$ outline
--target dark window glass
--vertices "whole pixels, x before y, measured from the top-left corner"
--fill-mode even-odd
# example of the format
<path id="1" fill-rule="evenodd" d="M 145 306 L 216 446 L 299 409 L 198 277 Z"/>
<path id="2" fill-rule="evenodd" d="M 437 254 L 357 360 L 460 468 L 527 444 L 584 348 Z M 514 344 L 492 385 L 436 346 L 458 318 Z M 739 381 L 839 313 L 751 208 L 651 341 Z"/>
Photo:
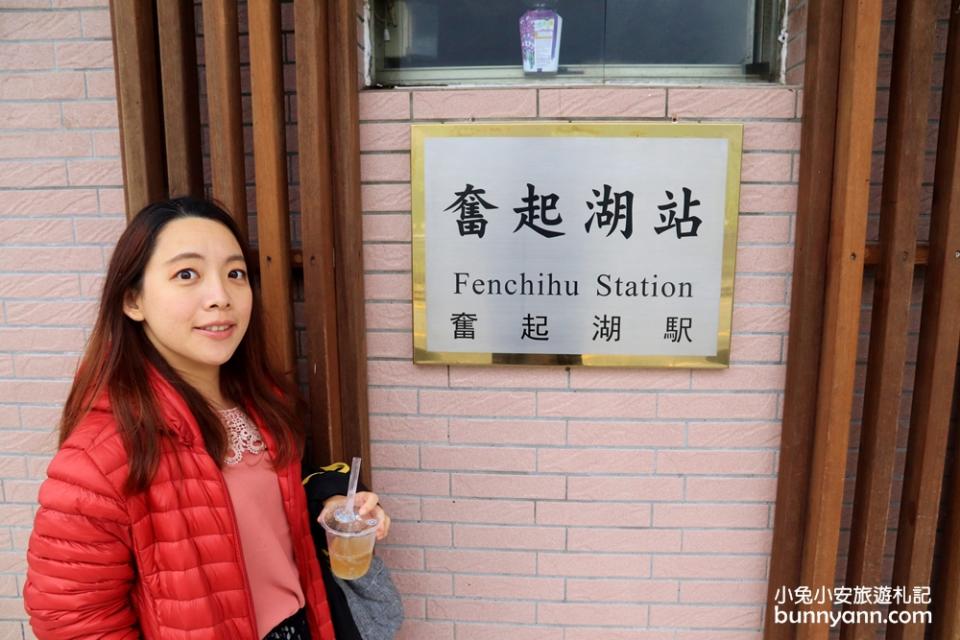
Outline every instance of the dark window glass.
<path id="1" fill-rule="evenodd" d="M 377 37 L 383 52 L 382 63 L 384 69 L 435 67 L 520 66 L 519 17 L 534 6 L 546 6 L 558 12 L 562 19 L 560 65 L 643 64 L 695 65 L 700 64 L 743 65 L 753 62 L 754 0 L 555 0 L 544 2 L 528 0 L 380 0 L 375 11 Z"/>
<path id="2" fill-rule="evenodd" d="M 683 65 L 712 64 L 742 65 L 753 61 L 753 3 L 745 0 L 607 0 L 606 64 L 679 64 Z"/>

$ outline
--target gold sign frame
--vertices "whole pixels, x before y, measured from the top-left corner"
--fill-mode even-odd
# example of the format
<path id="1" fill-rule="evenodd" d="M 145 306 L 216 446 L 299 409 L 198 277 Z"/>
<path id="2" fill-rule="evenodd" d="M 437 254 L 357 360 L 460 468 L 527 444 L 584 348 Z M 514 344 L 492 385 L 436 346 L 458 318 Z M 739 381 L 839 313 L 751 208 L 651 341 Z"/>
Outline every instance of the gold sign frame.
<path id="1" fill-rule="evenodd" d="M 603 367 L 713 368 L 725 368 L 729 366 L 742 156 L 743 125 L 723 123 L 691 124 L 663 123 L 608 123 L 582 122 L 574 123 L 526 122 L 522 123 L 432 124 L 411 125 L 412 268 L 414 364 L 598 366 Z M 720 138 L 728 140 L 728 148 L 722 267 L 716 356 L 632 356 L 601 354 L 543 354 L 428 351 L 427 346 L 426 321 L 426 268 L 424 144 L 427 139 L 442 137 L 584 137 Z"/>

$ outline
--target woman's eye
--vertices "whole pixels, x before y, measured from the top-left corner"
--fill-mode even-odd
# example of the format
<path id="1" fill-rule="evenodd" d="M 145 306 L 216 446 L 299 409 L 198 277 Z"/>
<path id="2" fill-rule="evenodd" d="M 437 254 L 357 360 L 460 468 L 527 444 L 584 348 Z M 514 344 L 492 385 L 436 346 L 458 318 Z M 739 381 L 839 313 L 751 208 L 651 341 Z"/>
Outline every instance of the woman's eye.
<path id="1" fill-rule="evenodd" d="M 246 271 L 242 269 L 234 269 L 229 272 L 230 277 L 241 280 L 246 279 L 247 275 Z"/>
<path id="2" fill-rule="evenodd" d="M 182 269 L 175 274 L 175 279 L 187 280 L 191 280 L 194 276 L 198 276 L 197 272 L 192 269 Z"/>

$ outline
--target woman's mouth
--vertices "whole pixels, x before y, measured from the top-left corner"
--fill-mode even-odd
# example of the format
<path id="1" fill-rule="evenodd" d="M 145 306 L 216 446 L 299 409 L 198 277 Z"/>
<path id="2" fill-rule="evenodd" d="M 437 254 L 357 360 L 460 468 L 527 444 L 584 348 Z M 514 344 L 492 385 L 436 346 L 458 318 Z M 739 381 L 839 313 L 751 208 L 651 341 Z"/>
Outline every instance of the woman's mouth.
<path id="1" fill-rule="evenodd" d="M 201 334 L 216 340 L 221 340 L 226 339 L 233 335 L 236 325 L 234 324 L 221 324 L 217 325 L 209 325 L 202 327 L 196 327 L 195 330 Z"/>

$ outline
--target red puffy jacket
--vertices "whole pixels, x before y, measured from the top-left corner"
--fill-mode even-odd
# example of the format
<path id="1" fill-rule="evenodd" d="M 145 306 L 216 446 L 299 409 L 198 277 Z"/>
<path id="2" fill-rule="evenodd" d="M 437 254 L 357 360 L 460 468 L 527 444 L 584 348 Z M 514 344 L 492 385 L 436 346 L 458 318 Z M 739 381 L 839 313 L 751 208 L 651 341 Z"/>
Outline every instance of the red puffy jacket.
<path id="1" fill-rule="evenodd" d="M 40 503 L 29 545 L 27 578 L 23 598 L 35 634 L 39 639 L 119 638 L 259 640 L 232 503 L 220 469 L 204 448 L 199 428 L 180 395 L 155 372 L 149 372 L 167 424 L 178 436 L 163 439 L 157 472 L 147 491 L 130 497 L 121 490 L 127 476 L 127 457 L 106 394 L 77 426 L 51 462 L 39 496 Z M 299 463 L 276 471 L 314 639 L 335 639 L 320 568 L 313 548 Z"/>

